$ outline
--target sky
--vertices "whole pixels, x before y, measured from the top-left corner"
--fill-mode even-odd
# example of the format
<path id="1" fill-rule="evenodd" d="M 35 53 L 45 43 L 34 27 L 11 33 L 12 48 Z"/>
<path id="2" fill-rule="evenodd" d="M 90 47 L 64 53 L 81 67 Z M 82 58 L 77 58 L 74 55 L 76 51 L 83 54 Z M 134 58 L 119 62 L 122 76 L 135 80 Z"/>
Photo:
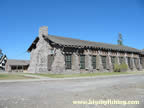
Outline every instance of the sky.
<path id="1" fill-rule="evenodd" d="M 0 49 L 2 49 L 3 53 L 7 55 L 8 59 L 23 59 L 27 60 L 30 59 L 30 54 L 26 52 L 28 48 L 36 37 L 38 36 L 38 31 L 40 26 L 48 26 L 48 33 L 54 35 L 75 38 L 79 39 L 106 43 L 117 44 L 118 34 L 119 32 L 123 35 L 124 45 L 133 47 L 139 49 L 143 49 L 144 47 L 144 6 L 144 0 L 0 0 Z"/>

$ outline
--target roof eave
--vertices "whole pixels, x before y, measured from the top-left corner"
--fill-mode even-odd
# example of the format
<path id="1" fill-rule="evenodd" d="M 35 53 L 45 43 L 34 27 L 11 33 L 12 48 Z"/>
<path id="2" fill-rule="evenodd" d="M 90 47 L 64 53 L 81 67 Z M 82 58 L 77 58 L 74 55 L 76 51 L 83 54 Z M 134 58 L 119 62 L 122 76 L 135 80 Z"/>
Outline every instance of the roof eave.
<path id="1" fill-rule="evenodd" d="M 27 52 L 31 52 L 32 48 L 33 50 L 34 45 L 36 45 L 39 40 L 39 37 L 36 37 L 32 44 L 30 46 L 27 50 Z"/>

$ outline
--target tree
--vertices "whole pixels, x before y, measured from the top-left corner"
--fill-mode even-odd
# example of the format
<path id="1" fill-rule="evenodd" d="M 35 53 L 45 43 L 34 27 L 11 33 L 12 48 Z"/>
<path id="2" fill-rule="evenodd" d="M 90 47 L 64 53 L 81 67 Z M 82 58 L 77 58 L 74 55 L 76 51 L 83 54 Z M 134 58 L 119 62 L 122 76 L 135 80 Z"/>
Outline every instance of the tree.
<path id="1" fill-rule="evenodd" d="M 123 45 L 123 38 L 121 33 L 119 33 L 118 38 L 118 42 L 117 40 L 118 44 L 119 45 Z"/>
<path id="2" fill-rule="evenodd" d="M 3 54 L 1 48 L 0 51 L 0 60 L 2 58 Z"/>

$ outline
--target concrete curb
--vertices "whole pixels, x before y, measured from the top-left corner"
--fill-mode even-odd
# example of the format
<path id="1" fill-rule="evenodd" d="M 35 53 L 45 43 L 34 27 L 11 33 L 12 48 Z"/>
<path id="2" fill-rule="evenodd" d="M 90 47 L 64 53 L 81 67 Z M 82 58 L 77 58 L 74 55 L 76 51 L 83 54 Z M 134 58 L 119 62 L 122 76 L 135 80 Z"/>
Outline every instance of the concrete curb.
<path id="1" fill-rule="evenodd" d="M 39 75 L 34 75 L 22 74 L 23 76 L 28 77 L 36 78 L 41 79 L 45 79 L 49 77 L 37 76 Z"/>
<path id="2" fill-rule="evenodd" d="M 0 83 L 10 83 L 23 82 L 30 82 L 43 81 L 47 81 L 49 79 L 25 79 L 23 80 L 0 80 Z"/>
<path id="3" fill-rule="evenodd" d="M 107 75 L 103 76 L 105 75 L 101 76 L 95 76 L 83 77 L 79 77 L 65 78 L 52 78 L 52 80 L 73 80 L 86 79 L 101 79 L 112 78 L 123 77 L 136 76 L 144 75 L 144 73 L 139 73 L 141 74 L 129 74 L 115 75 Z"/>
<path id="4" fill-rule="evenodd" d="M 138 74 L 129 74 L 115 75 L 101 76 L 96 76 L 84 77 L 80 77 L 66 78 L 55 78 L 41 77 L 40 79 L 29 79 L 15 80 L 0 80 L 0 83 L 5 83 L 14 82 L 12 83 L 17 82 L 29 82 L 44 81 L 57 81 L 58 79 L 58 81 L 62 80 L 60 81 L 65 80 L 74 80 L 89 79 L 108 79 L 113 78 L 126 77 L 139 76 L 144 75 L 144 73 L 140 73 Z M 32 75 L 31 78 L 33 76 L 35 78 L 37 77 L 38 78 L 37 76 Z"/>

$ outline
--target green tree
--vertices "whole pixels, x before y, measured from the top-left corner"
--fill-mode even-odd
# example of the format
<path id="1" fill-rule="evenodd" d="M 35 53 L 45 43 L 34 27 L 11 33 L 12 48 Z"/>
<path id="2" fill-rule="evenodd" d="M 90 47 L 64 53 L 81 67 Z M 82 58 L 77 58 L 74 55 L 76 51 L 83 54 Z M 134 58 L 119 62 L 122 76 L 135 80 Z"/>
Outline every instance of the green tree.
<path id="1" fill-rule="evenodd" d="M 123 38 L 121 33 L 119 33 L 118 38 L 118 42 L 117 40 L 118 44 L 119 45 L 123 45 Z"/>

